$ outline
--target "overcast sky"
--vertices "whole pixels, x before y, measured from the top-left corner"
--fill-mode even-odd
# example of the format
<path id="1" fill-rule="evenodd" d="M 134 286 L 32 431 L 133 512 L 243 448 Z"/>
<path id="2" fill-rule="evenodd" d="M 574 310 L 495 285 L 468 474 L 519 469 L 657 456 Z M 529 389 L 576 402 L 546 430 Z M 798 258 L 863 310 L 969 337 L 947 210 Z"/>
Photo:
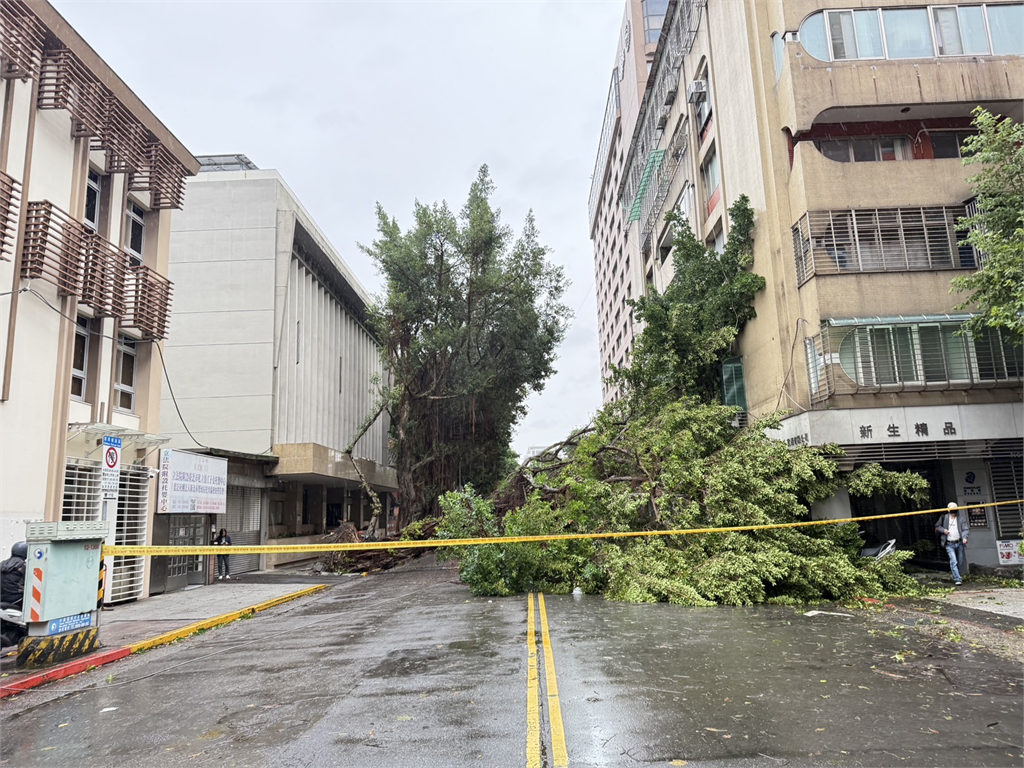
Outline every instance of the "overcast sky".
<path id="1" fill-rule="evenodd" d="M 518 231 L 529 208 L 534 209 L 542 239 L 573 281 L 566 300 L 577 315 L 559 352 L 558 371 L 540 395 L 533 396 L 514 443 L 517 451 L 554 442 L 589 419 L 601 402 L 592 248 L 588 237 L 587 202 L 603 110 L 624 4 L 623 0 L 596 1 L 350 2 L 104 2 L 53 0 L 56 8 L 193 154 L 244 153 L 259 167 L 277 169 L 371 294 L 382 290 L 374 265 L 355 246 L 374 240 L 376 201 L 408 228 L 413 202 L 446 201 L 459 210 L 480 164 L 488 163 L 504 221 Z"/>

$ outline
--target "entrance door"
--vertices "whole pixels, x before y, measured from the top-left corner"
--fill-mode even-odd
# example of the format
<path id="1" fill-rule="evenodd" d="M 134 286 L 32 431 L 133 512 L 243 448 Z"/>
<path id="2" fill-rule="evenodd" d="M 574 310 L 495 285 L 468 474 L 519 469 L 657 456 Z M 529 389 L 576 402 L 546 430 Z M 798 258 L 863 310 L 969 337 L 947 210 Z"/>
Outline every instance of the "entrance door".
<path id="1" fill-rule="evenodd" d="M 191 584 L 205 584 L 203 558 L 199 555 L 176 555 L 168 558 L 167 584 L 166 592 L 179 590 Z M 205 544 L 205 533 L 207 526 L 206 517 L 201 515 L 171 515 L 169 521 L 169 531 L 168 542 L 170 546 L 198 546 Z"/>

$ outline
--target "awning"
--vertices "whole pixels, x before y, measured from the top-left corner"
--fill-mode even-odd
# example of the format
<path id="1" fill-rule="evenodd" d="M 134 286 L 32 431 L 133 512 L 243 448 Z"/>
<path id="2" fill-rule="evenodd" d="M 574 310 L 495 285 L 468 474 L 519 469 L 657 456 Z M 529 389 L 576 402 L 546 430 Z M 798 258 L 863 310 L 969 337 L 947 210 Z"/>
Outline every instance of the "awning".
<path id="1" fill-rule="evenodd" d="M 828 318 L 825 322 L 832 327 L 912 324 L 945 322 L 946 323 L 964 323 L 977 315 L 969 313 L 960 314 L 946 314 L 879 316 L 856 317 L 850 318 Z"/>

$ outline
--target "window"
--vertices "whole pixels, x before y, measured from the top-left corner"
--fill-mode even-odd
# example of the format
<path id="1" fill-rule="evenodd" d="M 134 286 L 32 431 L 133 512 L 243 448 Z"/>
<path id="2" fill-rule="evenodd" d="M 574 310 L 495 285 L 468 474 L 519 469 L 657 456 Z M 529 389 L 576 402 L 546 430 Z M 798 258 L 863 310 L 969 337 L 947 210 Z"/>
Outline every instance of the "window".
<path id="1" fill-rule="evenodd" d="M 102 188 L 102 176 L 96 171 L 90 168 L 88 172 L 85 209 L 83 221 L 94 233 L 99 231 L 99 217 L 100 199 Z"/>
<path id="2" fill-rule="evenodd" d="M 74 399 L 84 401 L 86 396 L 89 366 L 89 352 L 92 323 L 88 318 L 78 316 L 76 326 L 72 362 L 71 395 Z"/>
<path id="3" fill-rule="evenodd" d="M 936 45 L 939 55 L 989 54 L 989 47 L 985 24 L 984 12 L 982 6 L 948 6 L 931 8 L 932 12 Z"/>
<path id="4" fill-rule="evenodd" d="M 747 409 L 742 356 L 725 359 L 722 363 L 722 389 L 723 403 L 727 406 L 739 407 L 744 413 Z"/>
<path id="5" fill-rule="evenodd" d="M 1024 26 L 1024 5 L 1018 4 L 1005 4 L 995 5 L 985 5 L 988 18 L 988 26 L 991 36 L 992 54 L 1024 54 L 1024 38 L 1021 34 L 1021 30 Z"/>
<path id="6" fill-rule="evenodd" d="M 814 142 L 817 149 L 828 159 L 839 162 L 860 162 L 906 160 L 912 159 L 910 140 L 906 137 L 884 137 L 878 138 L 867 137 L 820 140 Z"/>
<path id="7" fill-rule="evenodd" d="M 892 59 L 927 58 L 942 56 L 1024 54 L 1024 35 L 1019 34 L 1024 25 L 1024 3 L 986 3 L 969 5 L 946 5 L 929 7 L 834 10 L 819 11 L 808 16 L 801 25 L 799 35 L 804 48 L 811 56 L 822 61 L 887 58 Z"/>
<path id="8" fill-rule="evenodd" d="M 709 203 L 714 193 L 718 190 L 720 182 L 720 176 L 716 150 L 712 147 L 701 168 L 701 176 L 706 197 Z"/>
<path id="9" fill-rule="evenodd" d="M 975 134 L 972 132 L 957 132 L 949 131 L 945 132 L 930 133 L 930 136 L 934 158 L 938 159 L 949 158 L 961 158 L 964 143 L 968 137 Z"/>
<path id="10" fill-rule="evenodd" d="M 827 11 L 826 15 L 833 60 L 880 58 L 884 56 L 882 45 L 878 11 L 873 10 L 841 11 Z"/>
<path id="11" fill-rule="evenodd" d="M 134 412 L 135 400 L 137 349 L 135 341 L 122 336 L 118 339 L 117 356 L 117 367 L 115 383 L 115 407 L 123 411 Z"/>
<path id="12" fill-rule="evenodd" d="M 128 200 L 126 215 L 127 241 L 127 249 L 132 256 L 131 263 L 136 266 L 142 263 L 145 234 L 145 210 L 134 201 Z"/>
<path id="13" fill-rule="evenodd" d="M 784 40 L 781 34 L 777 33 L 773 33 L 771 37 L 776 81 L 780 79 L 783 67 L 784 59 Z"/>
<path id="14" fill-rule="evenodd" d="M 652 44 L 659 42 L 660 35 L 668 5 L 668 0 L 643 0 L 642 4 L 644 20 L 645 38 L 645 43 Z"/>

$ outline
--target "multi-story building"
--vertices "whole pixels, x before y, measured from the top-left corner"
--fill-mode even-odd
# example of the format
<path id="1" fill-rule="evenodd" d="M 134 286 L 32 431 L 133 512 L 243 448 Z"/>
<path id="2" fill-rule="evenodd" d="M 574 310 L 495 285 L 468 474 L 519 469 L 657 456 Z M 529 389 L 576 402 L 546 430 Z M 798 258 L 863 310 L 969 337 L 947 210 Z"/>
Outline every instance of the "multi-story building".
<path id="1" fill-rule="evenodd" d="M 754 300 L 757 317 L 745 326 L 723 371 L 726 400 L 754 416 L 787 409 L 780 436 L 792 445 L 837 443 L 845 450 L 847 467 L 877 460 L 887 467 L 913 469 L 931 481 L 933 505 L 1019 499 L 1024 496 L 1020 454 L 1024 425 L 1021 348 L 1011 346 L 999 332 L 961 333 L 967 313 L 954 309 L 961 298 L 950 293 L 950 279 L 977 270 L 985 261 L 955 228 L 973 196 L 959 153 L 977 105 L 1020 122 L 1024 89 L 1024 4 L 1017 2 L 958 3 L 935 0 L 929 5 L 900 0 L 871 4 L 826 0 L 675 0 L 670 4 L 621 176 L 618 205 L 628 228 L 621 245 L 648 284 L 662 291 L 672 278 L 672 235 L 663 214 L 677 207 L 707 246 L 721 249 L 729 233 L 728 206 L 745 193 L 756 214 L 753 270 L 766 278 L 767 288 Z M 1006 506 L 973 513 L 971 561 L 991 566 L 1021 533 L 1021 508 Z M 934 520 L 909 518 L 873 531 L 928 554 Z M 839 517 L 898 507 L 894 499 L 851 500 L 843 495 L 816 512 Z"/>
<path id="2" fill-rule="evenodd" d="M 613 365 L 624 366 L 632 347 L 633 330 L 631 313 L 626 303 L 642 285 L 642 276 L 636 258 L 631 258 L 623 236 L 626 220 L 618 200 L 618 189 L 651 65 L 655 54 L 668 0 L 627 0 L 603 120 L 590 192 L 589 211 L 590 238 L 593 242 L 603 393 L 606 402 L 618 394 L 607 381 Z"/>
<path id="3" fill-rule="evenodd" d="M 372 519 L 371 501 L 361 489 L 359 473 L 343 452 L 375 409 L 374 380 L 385 377 L 379 346 L 366 321 L 369 295 L 275 170 L 260 170 L 243 155 L 201 156 L 202 172 L 187 182 L 187 205 L 173 217 L 169 272 L 176 285 L 172 335 L 164 353 L 174 392 L 165 389 L 161 431 L 171 438 L 171 447 L 227 458 L 227 515 L 211 521 L 200 515 L 174 515 L 165 534 L 168 544 L 202 543 L 210 526 L 227 528 L 235 544 L 321 542 L 326 529 L 346 520 L 363 529 Z M 352 455 L 388 514 L 392 509 L 390 491 L 397 490 L 395 470 L 390 466 L 387 417 L 384 413 L 355 444 Z M 201 560 L 183 558 L 168 564 L 167 589 L 204 579 Z M 273 566 L 288 560 L 282 555 L 234 557 L 233 572 Z"/>
<path id="4" fill-rule="evenodd" d="M 0 7 L 0 253 L 0 545 L 5 553 L 13 541 L 24 538 L 26 521 L 109 520 L 111 541 L 123 544 L 150 544 L 153 517 L 154 449 L 159 443 L 161 371 L 159 347 L 167 334 L 171 285 L 167 277 L 171 209 L 181 206 L 185 177 L 198 171 L 198 162 L 63 18 L 45 0 L 3 0 Z M 107 600 L 117 601 L 146 596 L 147 559 L 141 557 L 109 557 Z M 109 488 L 100 487 L 104 437 L 121 440 L 120 473 L 107 472 Z"/>

